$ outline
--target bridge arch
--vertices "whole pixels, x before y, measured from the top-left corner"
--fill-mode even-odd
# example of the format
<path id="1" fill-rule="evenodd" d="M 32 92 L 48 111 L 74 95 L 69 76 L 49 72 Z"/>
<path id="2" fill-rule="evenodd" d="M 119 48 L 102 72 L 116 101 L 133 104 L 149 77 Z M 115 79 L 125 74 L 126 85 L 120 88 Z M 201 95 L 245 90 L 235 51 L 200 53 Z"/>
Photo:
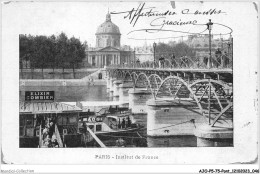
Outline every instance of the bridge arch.
<path id="1" fill-rule="evenodd" d="M 194 86 L 196 84 L 201 83 L 205 82 L 203 83 L 209 82 L 209 81 L 220 85 L 226 88 L 231 89 L 231 85 L 230 87 L 226 82 L 220 80 L 208 79 L 200 79 L 195 81 L 191 84 L 190 85 L 190 86 Z"/>
<path id="2" fill-rule="evenodd" d="M 179 77 L 175 76 L 170 76 L 164 79 L 155 95 L 155 99 L 161 97 L 172 95 L 174 99 L 181 96 L 180 93 L 182 91 L 188 91 L 184 98 L 189 98 L 193 99 L 196 103 L 199 109 L 201 114 L 208 120 L 210 125 L 213 126 L 217 123 L 226 124 L 232 128 L 232 124 L 233 116 L 233 91 L 231 86 L 222 81 L 218 80 L 209 79 L 197 80 L 190 85 L 185 81 Z"/>
<path id="3" fill-rule="evenodd" d="M 149 75 L 148 77 L 147 74 L 143 73 L 140 73 L 135 80 L 134 84 L 134 88 L 136 88 L 138 84 L 138 82 L 143 82 L 144 86 L 148 91 L 149 89 L 154 98 L 154 92 L 149 79 Z"/>
<path id="4" fill-rule="evenodd" d="M 148 75 L 144 73 L 142 73 L 138 74 L 138 75 L 134 81 L 134 88 L 136 88 L 139 81 L 140 82 L 145 82 L 143 83 L 146 88 L 151 92 L 154 98 L 155 98 L 155 94 L 158 90 L 160 85 L 163 80 L 162 79 L 159 75 L 155 74 Z"/>
<path id="5" fill-rule="evenodd" d="M 109 75 L 113 78 L 115 78 L 116 77 L 119 70 L 118 69 L 114 69 L 110 71 L 109 70 Z"/>
<path id="6" fill-rule="evenodd" d="M 135 72 L 131 72 L 131 76 L 133 83 L 134 85 L 137 78 L 138 78 L 138 74 Z"/>
<path id="7" fill-rule="evenodd" d="M 154 91 L 158 91 L 159 87 L 163 80 L 162 79 L 159 75 L 155 74 L 150 74 L 152 75 L 149 75 L 148 79 L 150 82 L 152 89 L 157 89 Z"/>
<path id="8" fill-rule="evenodd" d="M 120 78 L 120 77 L 122 73 L 120 70 L 116 69 L 113 71 L 112 72 L 112 78 Z"/>
<path id="9" fill-rule="evenodd" d="M 120 70 L 117 72 L 117 78 L 119 79 L 123 79 L 124 75 L 124 72 Z"/>
<path id="10" fill-rule="evenodd" d="M 144 73 L 139 73 L 137 77 L 134 82 L 134 88 L 135 88 L 139 79 L 141 79 L 141 77 L 144 77 L 146 81 L 147 79 L 148 81 L 148 78 L 146 74 Z"/>
<path id="11" fill-rule="evenodd" d="M 209 119 L 209 123 L 212 126 L 219 122 L 223 124 L 228 124 L 225 126 L 233 127 L 233 87 L 220 80 L 204 79 L 203 80 L 199 80 L 189 86 L 194 89 L 194 97 L 196 97 L 198 101 L 198 102 L 201 106 L 202 114 Z"/>
<path id="12" fill-rule="evenodd" d="M 157 91 L 155 96 L 157 97 L 160 92 L 160 91 L 167 82 L 171 80 L 175 80 L 175 83 L 174 81 L 175 85 L 177 81 L 181 82 L 182 84 L 186 86 L 188 90 L 192 93 L 192 91 L 189 87 L 188 83 L 181 78 L 177 76 L 170 76 L 168 77 L 163 80 L 158 88 L 158 91 Z"/>
<path id="13" fill-rule="evenodd" d="M 128 77 L 131 78 L 129 80 L 132 80 L 131 73 L 128 71 L 124 71 L 124 75 L 123 80 L 124 81 L 128 80 Z"/>

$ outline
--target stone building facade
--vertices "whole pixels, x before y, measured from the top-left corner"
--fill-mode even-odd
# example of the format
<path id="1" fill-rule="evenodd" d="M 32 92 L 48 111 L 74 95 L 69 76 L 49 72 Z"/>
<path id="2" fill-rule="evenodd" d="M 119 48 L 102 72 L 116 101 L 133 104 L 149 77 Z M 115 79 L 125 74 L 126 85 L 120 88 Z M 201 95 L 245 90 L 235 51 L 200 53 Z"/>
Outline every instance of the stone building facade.
<path id="1" fill-rule="evenodd" d="M 89 47 L 87 53 L 88 56 L 86 61 L 89 66 L 94 67 L 98 67 L 102 68 L 106 66 L 117 64 L 129 64 L 134 61 L 134 51 L 128 46 L 121 46 L 121 34 L 118 26 L 113 23 L 111 19 L 111 15 L 109 13 L 106 15 L 106 19 L 105 22 L 98 26 L 96 33 L 96 47 L 93 48 Z"/>
<path id="2" fill-rule="evenodd" d="M 197 35 L 190 35 L 186 41 L 185 42 L 188 46 L 194 49 L 196 53 L 196 57 L 200 57 L 209 56 L 209 36 L 207 35 L 203 36 Z M 232 42 L 231 41 L 230 39 L 225 40 L 221 37 L 216 39 L 214 39 L 212 35 L 211 42 L 211 44 L 212 56 L 218 48 L 222 53 L 226 52 L 231 53 L 231 48 L 229 48 L 228 43 Z"/>

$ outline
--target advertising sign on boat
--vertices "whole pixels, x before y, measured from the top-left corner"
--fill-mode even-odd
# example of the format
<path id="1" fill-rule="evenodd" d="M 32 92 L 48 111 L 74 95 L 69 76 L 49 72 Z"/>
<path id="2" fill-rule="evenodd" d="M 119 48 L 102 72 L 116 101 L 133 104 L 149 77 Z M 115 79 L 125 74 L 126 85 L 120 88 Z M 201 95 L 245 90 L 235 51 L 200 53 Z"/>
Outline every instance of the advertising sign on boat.
<path id="1" fill-rule="evenodd" d="M 53 102 L 54 98 L 54 91 L 25 91 L 25 101 L 48 101 L 52 100 Z"/>

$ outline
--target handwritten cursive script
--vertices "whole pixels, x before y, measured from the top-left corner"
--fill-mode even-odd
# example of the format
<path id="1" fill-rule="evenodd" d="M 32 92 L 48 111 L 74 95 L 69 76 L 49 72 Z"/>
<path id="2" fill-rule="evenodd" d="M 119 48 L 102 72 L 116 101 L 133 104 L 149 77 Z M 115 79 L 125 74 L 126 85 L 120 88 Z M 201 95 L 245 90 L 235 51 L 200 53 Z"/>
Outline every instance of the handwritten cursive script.
<path id="1" fill-rule="evenodd" d="M 111 14 L 127 14 L 124 17 L 124 19 L 128 19 L 130 20 L 130 24 L 134 24 L 132 25 L 135 26 L 140 17 L 146 17 L 163 16 L 169 16 L 176 15 L 177 13 L 173 11 L 169 11 L 169 10 L 162 12 L 154 11 L 155 7 L 149 7 L 145 8 L 145 3 L 141 3 L 143 4 L 139 4 L 139 6 L 135 9 L 136 8 L 131 8 L 133 9 L 129 11 L 117 12 L 111 12 Z"/>
<path id="2" fill-rule="evenodd" d="M 161 11 L 156 11 L 156 7 L 145 7 L 146 3 L 140 3 L 137 8 L 132 8 L 131 10 L 118 12 L 111 12 L 111 14 L 124 14 L 124 19 L 129 20 L 131 25 L 135 26 L 139 20 L 139 19 L 144 17 L 148 18 L 151 17 L 150 25 L 151 26 L 146 28 L 140 29 L 136 29 L 129 32 L 128 34 L 136 32 L 146 32 L 150 33 L 161 32 L 174 32 L 187 33 L 191 33 L 181 30 L 176 30 L 171 27 L 167 29 L 163 28 L 166 26 L 174 26 L 195 25 L 204 25 L 202 24 L 198 24 L 198 21 L 194 19 L 185 20 L 173 18 L 168 18 L 171 16 L 183 15 L 188 16 L 186 15 L 193 16 L 209 16 L 222 14 L 227 12 L 214 8 L 212 8 L 205 10 L 199 10 L 181 9 L 178 14 L 176 11 L 167 10 Z M 206 23 L 205 26 L 206 28 Z"/>
<path id="3" fill-rule="evenodd" d="M 118 12 L 111 12 L 111 14 L 125 14 L 124 19 L 128 19 L 134 27 L 140 18 L 141 17 L 161 17 L 172 16 L 177 15 L 177 12 L 168 10 L 160 12 L 155 10 L 156 7 L 145 7 L 145 3 L 140 3 L 137 8 L 132 8 L 131 10 Z M 201 11 L 197 10 L 193 12 L 189 9 L 184 9 L 179 13 L 182 15 L 192 15 L 196 16 L 201 15 L 216 15 L 226 13 L 221 10 L 214 8 L 215 9 L 204 10 L 206 11 Z M 189 21 L 188 23 L 193 24 L 195 23 L 192 19 L 190 23 Z M 178 23 L 176 22 L 171 22 L 174 23 Z"/>

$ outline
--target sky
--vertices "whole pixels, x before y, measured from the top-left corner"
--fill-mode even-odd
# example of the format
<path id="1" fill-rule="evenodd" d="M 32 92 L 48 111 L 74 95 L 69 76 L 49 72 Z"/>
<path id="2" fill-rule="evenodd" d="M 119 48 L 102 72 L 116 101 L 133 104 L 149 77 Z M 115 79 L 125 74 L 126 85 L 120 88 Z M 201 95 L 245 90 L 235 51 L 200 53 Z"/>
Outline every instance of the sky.
<path id="1" fill-rule="evenodd" d="M 111 14 L 112 22 L 120 28 L 121 36 L 121 45 L 129 45 L 132 47 L 144 45 L 145 41 L 149 46 L 154 42 L 160 42 L 177 41 L 181 39 L 181 36 L 186 36 L 191 33 L 198 33 L 204 31 L 203 34 L 207 34 L 208 30 L 205 24 L 211 19 L 213 23 L 219 23 L 213 25 L 212 33 L 217 35 L 213 38 L 219 38 L 221 33 L 223 34 L 230 33 L 230 29 L 218 24 L 223 24 L 233 29 L 232 35 L 238 35 L 237 30 L 246 25 L 249 21 L 244 21 L 236 18 L 237 14 L 241 14 L 248 15 L 247 7 L 254 9 L 252 3 L 222 2 L 176 2 L 174 9 L 170 1 L 165 1 L 161 2 L 146 2 L 144 8 L 155 7 L 151 10 L 158 12 L 164 12 L 168 10 L 176 13 L 175 15 L 160 17 L 140 17 L 135 25 L 131 24 L 129 18 L 123 18 L 128 14 Z M 2 20 L 8 23 L 7 26 L 16 26 L 20 34 L 43 35 L 57 35 L 63 31 L 70 37 L 74 36 L 78 38 L 82 41 L 86 41 L 91 46 L 95 46 L 95 34 L 98 26 L 105 21 L 106 14 L 109 12 L 119 12 L 130 11 L 137 8 L 143 2 L 83 2 L 23 2 L 9 3 L 3 7 L 3 14 L 9 16 L 9 21 Z M 160 29 L 164 21 L 180 21 L 185 22 L 192 21 L 202 25 L 164 25 L 163 29 L 168 31 L 158 31 L 150 33 L 145 31 L 131 32 L 135 30 L 150 29 Z M 201 12 L 207 11 L 215 9 L 217 11 L 221 10 L 224 13 L 208 15 L 182 14 L 182 11 L 186 12 L 189 8 L 189 13 L 193 13 L 197 10 Z M 253 9 L 250 13 L 257 13 Z M 171 30 L 184 32 L 185 33 L 175 32 Z M 170 37 L 180 37 L 178 38 L 168 38 Z M 142 11 L 148 11 L 147 8 Z M 151 24 L 158 26 L 151 26 Z M 225 35 L 227 38 L 229 35 Z"/>

